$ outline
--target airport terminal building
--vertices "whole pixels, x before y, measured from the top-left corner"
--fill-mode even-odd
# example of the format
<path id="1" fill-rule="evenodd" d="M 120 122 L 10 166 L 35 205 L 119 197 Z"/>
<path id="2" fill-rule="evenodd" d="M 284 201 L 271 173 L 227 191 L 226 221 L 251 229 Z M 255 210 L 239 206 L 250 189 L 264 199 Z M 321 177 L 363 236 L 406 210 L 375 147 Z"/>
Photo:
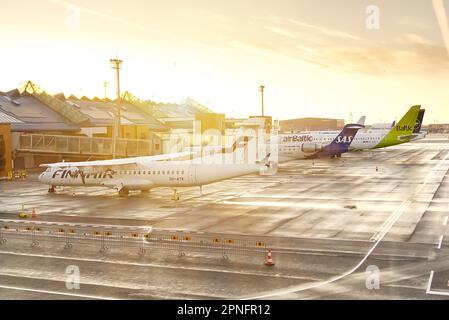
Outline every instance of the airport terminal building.
<path id="1" fill-rule="evenodd" d="M 30 80 L 23 88 L 0 93 L 0 150 L 4 161 L 9 166 L 0 166 L 0 171 L 5 176 L 13 169 L 17 170 L 35 168 L 44 163 L 64 161 L 81 161 L 89 159 L 106 159 L 112 156 L 112 139 L 117 111 L 117 101 L 108 99 L 68 96 L 62 93 L 53 95 L 48 93 Z M 149 100 L 145 101 L 136 97 L 129 92 L 125 92 L 120 102 L 120 137 L 117 142 L 116 153 L 117 157 L 126 157 L 156 155 L 169 152 L 180 151 L 193 144 L 192 133 L 198 133 L 203 144 L 219 145 L 224 142 L 221 137 L 226 131 L 225 115 L 216 113 L 189 97 L 180 103 L 158 103 Z"/>
<path id="2" fill-rule="evenodd" d="M 284 120 L 280 120 L 279 123 L 280 131 L 283 132 L 315 131 L 336 130 L 340 130 L 344 127 L 345 123 L 344 119 L 317 118 L 307 117 L 309 118 L 303 118 Z"/>

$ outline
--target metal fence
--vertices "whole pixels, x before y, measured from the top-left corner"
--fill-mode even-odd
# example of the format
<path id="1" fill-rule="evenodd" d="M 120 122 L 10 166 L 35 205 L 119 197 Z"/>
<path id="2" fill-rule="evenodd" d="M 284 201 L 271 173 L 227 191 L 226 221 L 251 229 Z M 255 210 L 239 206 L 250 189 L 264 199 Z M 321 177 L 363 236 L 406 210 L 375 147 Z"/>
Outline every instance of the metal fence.
<path id="1" fill-rule="evenodd" d="M 179 256 L 204 254 L 220 256 L 227 260 L 230 256 L 248 256 L 264 258 L 270 245 L 253 237 L 224 234 L 208 234 L 197 232 L 176 231 L 156 229 L 150 227 L 83 224 L 44 222 L 29 220 L 0 220 L 0 245 L 5 245 L 16 240 L 27 240 L 32 247 L 43 246 L 47 243 L 59 243 L 66 249 L 70 249 L 75 246 L 89 245 L 104 253 L 115 248 L 126 249 L 127 253 L 131 249 L 142 255 L 148 252 L 157 251 L 170 252 Z"/>
<path id="2" fill-rule="evenodd" d="M 198 254 L 205 253 L 219 255 L 226 259 L 230 256 L 265 256 L 267 249 L 267 244 L 256 239 L 234 235 L 218 234 L 207 234 L 195 232 L 161 230 L 153 229 L 146 241 L 146 248 L 153 250 L 168 250 L 176 252 L 181 256 L 192 254 Z"/>
<path id="3" fill-rule="evenodd" d="M 138 248 L 140 253 L 144 250 L 145 240 L 151 232 L 151 227 L 119 226 L 87 224 L 79 224 L 48 222 L 27 221 L 15 220 L 0 220 L 0 244 L 4 245 L 10 241 L 21 239 L 29 240 L 32 247 L 40 246 L 47 242 L 64 244 L 64 248 L 69 249 L 76 245 L 89 244 L 98 246 L 101 252 L 105 252 L 114 247 L 133 248 Z"/>
<path id="4" fill-rule="evenodd" d="M 112 138 L 94 138 L 79 136 L 47 135 L 39 134 L 22 134 L 20 137 L 18 150 L 22 151 L 31 152 L 56 153 L 61 154 L 72 154 L 99 155 L 104 156 L 112 154 Z M 152 140 L 117 139 L 116 152 L 117 156 L 146 156 L 152 154 Z"/>

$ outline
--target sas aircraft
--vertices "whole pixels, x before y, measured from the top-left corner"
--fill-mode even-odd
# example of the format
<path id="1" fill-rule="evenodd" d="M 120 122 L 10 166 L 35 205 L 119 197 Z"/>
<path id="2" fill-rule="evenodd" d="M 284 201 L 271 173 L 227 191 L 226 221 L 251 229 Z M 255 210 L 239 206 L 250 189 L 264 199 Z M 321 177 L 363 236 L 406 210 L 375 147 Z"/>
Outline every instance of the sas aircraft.
<path id="1" fill-rule="evenodd" d="M 326 157 L 340 157 L 342 153 L 348 152 L 351 144 L 358 131 L 365 127 L 360 124 L 347 124 L 339 134 L 332 131 L 320 131 L 295 134 L 279 135 L 277 148 L 278 152 L 278 161 L 280 162 L 298 159 L 312 159 Z"/>
<path id="2" fill-rule="evenodd" d="M 413 141 L 424 138 L 426 134 L 425 132 L 420 132 L 421 125 L 425 110 L 421 110 L 419 106 L 412 106 L 398 123 L 387 129 L 373 129 L 361 130 L 364 126 L 357 124 L 345 126 L 342 132 L 330 131 L 305 132 L 296 134 L 283 134 L 279 135 L 278 144 L 278 154 L 279 162 L 287 161 L 297 159 L 310 159 L 326 157 L 341 157 L 341 154 L 353 150 L 373 149 L 382 148 Z"/>

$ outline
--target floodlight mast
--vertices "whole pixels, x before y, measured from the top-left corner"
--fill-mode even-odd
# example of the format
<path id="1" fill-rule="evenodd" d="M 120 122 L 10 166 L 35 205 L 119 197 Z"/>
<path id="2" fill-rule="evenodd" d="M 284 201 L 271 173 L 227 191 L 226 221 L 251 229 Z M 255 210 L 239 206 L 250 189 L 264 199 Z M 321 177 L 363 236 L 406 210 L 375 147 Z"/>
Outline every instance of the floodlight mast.
<path id="1" fill-rule="evenodd" d="M 116 102 L 117 110 L 115 114 L 112 141 L 112 158 L 115 159 L 116 157 L 116 152 L 117 138 L 121 138 L 121 106 L 120 83 L 120 72 L 121 66 L 123 61 L 116 58 L 117 59 L 110 59 L 111 68 L 116 70 L 116 78 L 117 94 L 117 98 Z"/>

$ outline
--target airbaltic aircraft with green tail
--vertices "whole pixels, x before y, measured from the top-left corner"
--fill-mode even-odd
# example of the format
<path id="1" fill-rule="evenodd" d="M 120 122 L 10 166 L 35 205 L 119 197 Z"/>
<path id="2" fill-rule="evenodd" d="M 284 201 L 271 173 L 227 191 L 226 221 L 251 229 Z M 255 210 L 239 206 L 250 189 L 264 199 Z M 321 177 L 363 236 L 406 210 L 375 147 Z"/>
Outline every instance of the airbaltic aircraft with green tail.
<path id="1" fill-rule="evenodd" d="M 377 149 L 396 145 L 409 142 L 413 140 L 417 140 L 417 137 L 425 137 L 419 131 L 419 129 L 417 134 L 416 126 L 421 127 L 422 119 L 418 119 L 418 114 L 424 115 L 424 110 L 420 110 L 421 106 L 412 106 L 409 110 L 399 122 L 388 131 L 382 130 L 366 130 L 357 132 L 348 150 Z"/>
<path id="2" fill-rule="evenodd" d="M 295 134 L 283 134 L 279 135 L 277 143 L 278 151 L 278 161 L 281 162 L 299 159 L 309 159 L 329 157 L 339 157 L 344 153 L 354 150 L 374 149 L 387 147 L 421 139 L 425 137 L 425 133 L 420 132 L 422 120 L 425 110 L 421 110 L 419 106 L 413 106 L 409 110 L 399 122 L 389 129 L 364 129 L 364 125 L 356 124 L 346 125 L 342 132 L 328 131 L 303 132 Z"/>

